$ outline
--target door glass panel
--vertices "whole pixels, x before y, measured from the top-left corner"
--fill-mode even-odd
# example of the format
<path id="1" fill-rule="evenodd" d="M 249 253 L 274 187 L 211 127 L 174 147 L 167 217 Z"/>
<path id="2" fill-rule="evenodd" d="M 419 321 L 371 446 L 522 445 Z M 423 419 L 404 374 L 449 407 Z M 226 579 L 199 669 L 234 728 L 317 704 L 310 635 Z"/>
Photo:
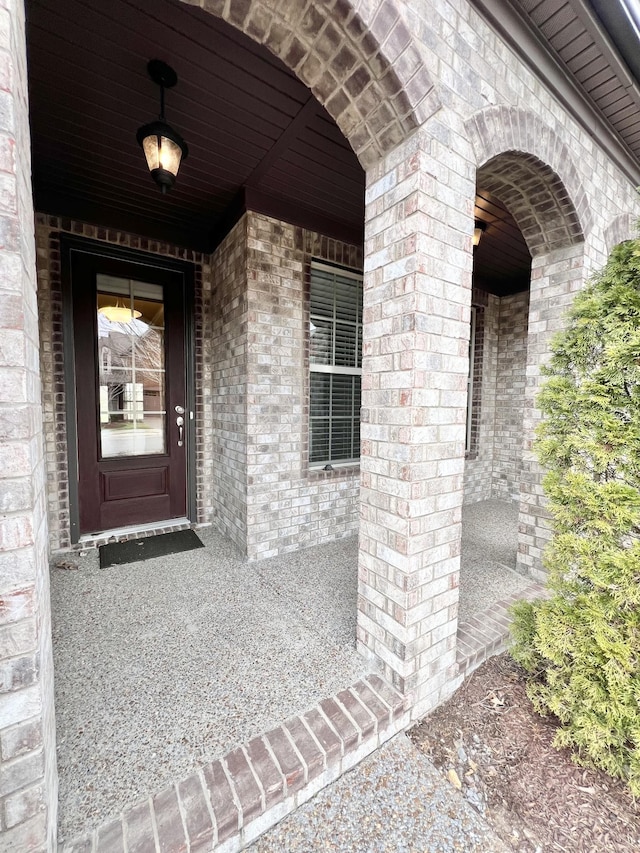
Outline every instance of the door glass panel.
<path id="1" fill-rule="evenodd" d="M 97 278 L 97 310 L 100 425 L 100 449 L 102 458 L 162 454 L 166 452 L 165 364 L 164 353 L 164 311 L 162 286 L 99 274 Z"/>

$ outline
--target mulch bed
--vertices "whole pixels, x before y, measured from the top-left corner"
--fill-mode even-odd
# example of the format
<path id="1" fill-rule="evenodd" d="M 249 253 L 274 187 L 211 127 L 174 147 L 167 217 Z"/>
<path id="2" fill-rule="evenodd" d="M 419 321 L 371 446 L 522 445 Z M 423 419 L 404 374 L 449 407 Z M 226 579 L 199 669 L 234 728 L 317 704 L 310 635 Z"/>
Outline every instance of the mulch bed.
<path id="1" fill-rule="evenodd" d="M 518 853 L 542 853 L 548 851 L 575 853 L 636 853 L 640 850 L 640 802 L 635 802 L 623 784 L 600 771 L 580 767 L 573 763 L 569 750 L 556 750 L 551 745 L 557 725 L 555 719 L 536 716 L 527 695 L 522 671 L 507 654 L 490 659 L 471 676 L 448 702 L 410 731 L 410 737 L 485 818 L 507 846 Z"/>

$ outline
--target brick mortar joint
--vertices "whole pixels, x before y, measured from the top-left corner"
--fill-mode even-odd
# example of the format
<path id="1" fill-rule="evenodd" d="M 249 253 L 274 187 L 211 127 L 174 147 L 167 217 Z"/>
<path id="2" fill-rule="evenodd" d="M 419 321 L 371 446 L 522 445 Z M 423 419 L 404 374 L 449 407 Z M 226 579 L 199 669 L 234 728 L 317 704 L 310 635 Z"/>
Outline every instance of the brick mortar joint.
<path id="1" fill-rule="evenodd" d="M 308 781 L 308 766 L 296 744 L 293 736 L 287 727 L 285 722 L 280 728 L 284 733 L 286 738 L 292 747 L 299 760 L 300 765 L 303 769 L 304 778 L 306 784 Z M 282 767 L 278 761 L 277 763 L 282 772 Z"/>
<path id="2" fill-rule="evenodd" d="M 347 688 L 350 695 L 367 714 L 373 724 L 370 734 L 365 738 L 364 731 L 335 695 L 329 697 L 351 723 L 358 736 L 356 744 L 349 749 L 336 727 L 318 703 L 315 707 L 283 723 L 277 730 L 283 732 L 294 753 L 303 772 L 305 786 L 313 785 L 313 780 L 309 780 L 309 768 L 294 737 L 287 727 L 287 722 L 299 720 L 322 756 L 323 773 L 334 772 L 342 766 L 342 760 L 358 750 L 366 743 L 370 743 L 374 749 L 384 731 L 393 730 L 404 717 L 406 701 L 391 685 L 385 685 L 399 701 L 392 705 L 372 683 L 372 678 L 381 678 L 377 676 L 364 676 L 362 682 L 387 711 L 384 719 L 378 719 L 375 713 L 353 689 Z M 289 792 L 285 773 L 269 744 L 269 732 L 259 737 L 282 780 L 282 797 L 268 809 L 266 803 L 266 791 L 261 782 L 248 751 L 248 745 L 244 744 L 240 747 L 247 765 L 240 775 L 250 773 L 260 792 L 260 818 L 293 797 L 293 792 Z M 306 719 L 312 711 L 316 711 L 340 743 L 340 751 L 336 761 L 329 762 L 328 754 Z M 228 783 L 236 815 L 237 826 L 233 837 L 240 839 L 244 828 L 257 819 L 254 815 L 245 825 L 243 816 L 242 803 L 233 777 L 224 756 L 217 760 Z M 153 795 L 126 810 L 120 817 L 125 849 L 129 850 L 130 842 L 126 816 L 135 809 L 147 804 L 150 810 L 153 838 L 156 850 L 161 850 L 157 814 Z M 215 816 L 209 788 L 201 766 L 194 773 L 203 792 L 213 831 L 213 846 L 217 845 L 218 833 L 218 823 Z M 187 825 L 187 810 L 179 791 L 179 785 L 174 782 L 171 787 L 176 797 L 185 839 L 190 843 Z M 95 850 L 100 826 L 83 838 L 91 840 L 91 850 Z M 67 849 L 78 849 L 73 846 L 82 843 L 83 839 L 77 839 Z"/>
<path id="3" fill-rule="evenodd" d="M 241 801 L 235 786 L 234 779 L 228 767 L 224 757 L 218 760 L 229 785 L 237 816 L 237 829 L 238 833 L 241 832 L 243 824 L 243 814 Z M 213 826 L 216 826 L 215 821 Z"/>
<path id="4" fill-rule="evenodd" d="M 247 762 L 247 764 L 259 790 L 261 802 L 261 813 L 266 812 L 266 791 L 260 780 L 259 775 L 253 766 L 253 762 L 250 757 L 247 749 L 245 745 L 241 745 L 241 750 Z M 242 824 L 244 827 L 244 820 L 242 820 Z"/>
<path id="5" fill-rule="evenodd" d="M 178 806 L 178 810 L 181 820 L 184 838 L 188 839 L 187 819 L 186 810 L 179 794 L 178 784 L 173 783 L 171 787 L 175 795 Z M 200 780 L 204 793 L 205 800 L 214 829 L 214 836 L 217 835 L 216 831 L 217 829 L 212 807 L 209 800 L 209 793 L 206 784 L 204 784 L 204 779 L 201 768 L 197 768 Z M 217 841 L 217 837 L 214 839 Z"/>
<path id="6" fill-rule="evenodd" d="M 279 772 L 283 786 L 283 795 L 285 798 L 288 794 L 288 783 L 284 771 L 273 750 L 266 736 L 262 734 L 260 740 L 272 761 Z"/>

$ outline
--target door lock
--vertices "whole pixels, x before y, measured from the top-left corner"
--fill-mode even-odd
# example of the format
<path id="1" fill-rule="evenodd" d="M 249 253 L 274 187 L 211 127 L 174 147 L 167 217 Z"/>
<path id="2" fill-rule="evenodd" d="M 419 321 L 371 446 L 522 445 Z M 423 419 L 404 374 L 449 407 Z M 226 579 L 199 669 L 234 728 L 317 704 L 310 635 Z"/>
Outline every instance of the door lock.
<path id="1" fill-rule="evenodd" d="M 175 405 L 175 412 L 179 415 L 184 415 L 185 412 L 185 408 L 179 405 Z"/>

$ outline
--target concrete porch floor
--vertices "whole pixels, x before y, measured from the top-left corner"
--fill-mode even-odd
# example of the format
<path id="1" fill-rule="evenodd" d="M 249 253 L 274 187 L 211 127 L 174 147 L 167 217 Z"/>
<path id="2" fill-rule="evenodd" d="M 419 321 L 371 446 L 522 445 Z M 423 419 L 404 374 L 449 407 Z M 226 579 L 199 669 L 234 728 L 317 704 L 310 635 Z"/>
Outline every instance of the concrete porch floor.
<path id="1" fill-rule="evenodd" d="M 312 706 L 372 670 L 355 650 L 357 538 L 353 538 L 258 563 L 246 563 L 231 544 L 212 530 L 198 531 L 207 549 L 100 571 L 95 550 L 78 560 L 80 570 L 54 569 L 52 579 L 59 776 L 59 840 L 74 838 L 208 761 Z M 511 506 L 493 501 L 464 508 L 461 612 L 465 618 L 531 583 L 514 571 L 518 512 Z"/>
<path id="2" fill-rule="evenodd" d="M 515 571 L 518 542 L 518 505 L 497 500 L 487 500 L 463 506 L 462 545 L 458 620 L 463 623 L 471 616 L 485 610 L 495 602 L 526 589 L 532 582 L 531 578 Z"/>

